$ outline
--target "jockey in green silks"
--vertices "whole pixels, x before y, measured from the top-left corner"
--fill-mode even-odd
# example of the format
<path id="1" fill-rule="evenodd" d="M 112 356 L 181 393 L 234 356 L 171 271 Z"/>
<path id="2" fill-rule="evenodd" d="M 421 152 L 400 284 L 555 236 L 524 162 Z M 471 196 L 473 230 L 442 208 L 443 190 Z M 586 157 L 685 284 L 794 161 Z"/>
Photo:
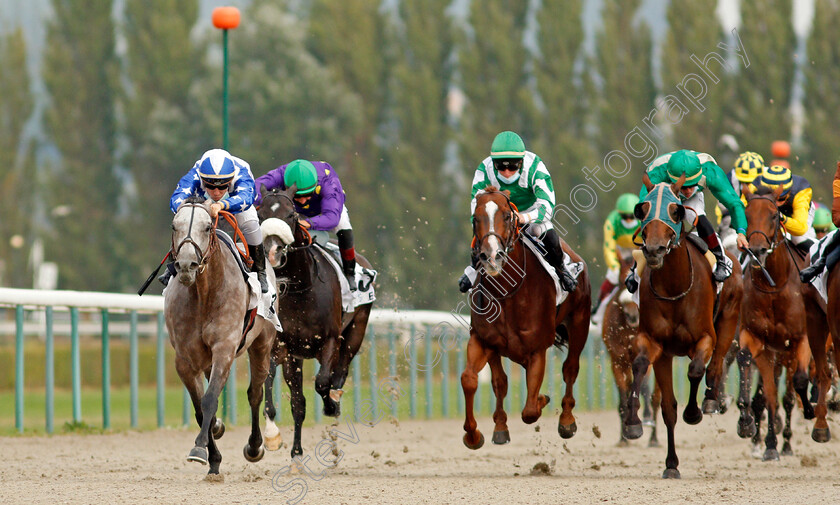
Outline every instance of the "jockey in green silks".
<path id="1" fill-rule="evenodd" d="M 708 188 L 719 202 L 724 205 L 732 217 L 732 226 L 737 232 L 737 247 L 746 249 L 748 245 L 745 234 L 747 226 L 743 203 L 731 185 L 726 175 L 711 155 L 688 150 L 680 150 L 657 157 L 647 170 L 650 181 L 654 184 L 665 182 L 674 183 L 684 174 L 686 178 L 678 196 L 686 209 L 685 218 L 690 224 L 696 220 L 696 229 L 718 261 L 713 275 L 716 282 L 722 282 L 731 275 L 731 270 L 725 260 L 725 254 L 714 228 L 706 215 L 703 189 Z M 634 270 L 628 276 L 625 283 L 629 291 L 635 292 L 638 287 Z M 648 192 L 644 184 L 640 191 L 640 198 L 644 198 Z"/>
<path id="2" fill-rule="evenodd" d="M 487 186 L 494 186 L 501 190 L 510 192 L 510 201 L 517 207 L 519 223 L 523 225 L 523 231 L 532 236 L 541 238 L 546 248 L 545 259 L 556 269 L 561 286 L 567 293 L 575 290 L 578 281 L 566 270 L 564 263 L 565 254 L 562 249 L 559 237 L 553 227 L 551 221 L 555 204 L 555 196 L 551 177 L 545 165 L 537 155 L 525 149 L 525 144 L 519 135 L 511 131 L 505 131 L 498 134 L 492 142 L 490 155 L 480 163 L 474 174 L 472 186 L 471 215 L 475 212 L 476 194 Z M 473 255 L 471 266 L 459 279 L 459 290 L 466 293 L 473 285 L 469 275 L 474 273 L 479 259 Z"/>

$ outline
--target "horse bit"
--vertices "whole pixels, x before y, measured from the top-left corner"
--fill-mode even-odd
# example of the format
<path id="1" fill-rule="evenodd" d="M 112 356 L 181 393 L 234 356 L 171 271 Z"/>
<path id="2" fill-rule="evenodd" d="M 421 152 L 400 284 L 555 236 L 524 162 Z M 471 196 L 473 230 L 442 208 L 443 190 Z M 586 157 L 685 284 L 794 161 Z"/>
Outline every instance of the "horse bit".
<path id="1" fill-rule="evenodd" d="M 211 233 L 208 246 L 208 251 L 206 256 L 199 246 L 191 236 L 194 217 L 195 208 L 200 208 L 209 214 L 211 213 L 202 205 L 198 204 L 186 204 L 183 206 L 188 206 L 192 208 L 189 226 L 187 235 L 179 244 L 177 248 L 174 247 L 174 232 L 173 235 L 173 250 L 172 257 L 173 261 L 177 261 L 177 255 L 181 248 L 186 244 L 192 245 L 199 259 L 198 268 L 198 274 L 203 273 L 206 268 L 208 259 L 216 249 L 214 246 L 216 243 L 216 237 L 215 233 Z"/>

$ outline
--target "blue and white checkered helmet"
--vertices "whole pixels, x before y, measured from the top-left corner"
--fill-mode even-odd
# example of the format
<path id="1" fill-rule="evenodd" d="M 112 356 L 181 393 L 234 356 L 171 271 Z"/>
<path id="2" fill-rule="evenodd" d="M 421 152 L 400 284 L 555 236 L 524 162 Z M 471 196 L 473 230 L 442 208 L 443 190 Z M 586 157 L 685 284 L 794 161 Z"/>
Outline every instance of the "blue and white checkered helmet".
<path id="1" fill-rule="evenodd" d="M 224 185 L 230 182 L 236 174 L 236 168 L 232 156 L 226 151 L 222 149 L 213 149 L 205 152 L 199 161 L 197 171 L 204 184 L 210 186 L 217 186 Z"/>

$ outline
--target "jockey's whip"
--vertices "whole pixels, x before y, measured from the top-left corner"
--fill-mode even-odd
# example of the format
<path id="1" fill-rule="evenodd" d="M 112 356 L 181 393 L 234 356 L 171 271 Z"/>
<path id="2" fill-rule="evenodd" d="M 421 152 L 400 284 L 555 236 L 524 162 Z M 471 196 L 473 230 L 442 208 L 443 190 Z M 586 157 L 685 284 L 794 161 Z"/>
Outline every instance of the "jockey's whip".
<path id="1" fill-rule="evenodd" d="M 771 287 L 775 288 L 776 286 L 772 278 L 763 265 L 761 265 L 757 258 L 751 250 L 747 248 L 748 249 L 744 249 L 749 255 L 755 263 L 757 265 L 758 265 L 761 271 Z"/>
<path id="2" fill-rule="evenodd" d="M 143 284 L 138 291 L 138 295 L 142 296 L 153 280 L 157 275 L 160 269 L 169 257 L 171 254 L 171 249 L 158 266 L 150 275 Z"/>

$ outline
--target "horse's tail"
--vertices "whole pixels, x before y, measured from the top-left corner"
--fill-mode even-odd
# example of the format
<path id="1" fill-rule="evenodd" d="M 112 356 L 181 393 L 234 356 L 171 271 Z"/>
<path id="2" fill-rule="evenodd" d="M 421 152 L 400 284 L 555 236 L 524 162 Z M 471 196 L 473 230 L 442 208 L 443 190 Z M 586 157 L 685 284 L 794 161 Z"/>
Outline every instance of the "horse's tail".
<path id="1" fill-rule="evenodd" d="M 565 324 L 562 324 L 556 328 L 555 338 L 554 342 L 554 346 L 561 350 L 564 347 L 568 346 L 569 338 L 569 334 Z"/>

